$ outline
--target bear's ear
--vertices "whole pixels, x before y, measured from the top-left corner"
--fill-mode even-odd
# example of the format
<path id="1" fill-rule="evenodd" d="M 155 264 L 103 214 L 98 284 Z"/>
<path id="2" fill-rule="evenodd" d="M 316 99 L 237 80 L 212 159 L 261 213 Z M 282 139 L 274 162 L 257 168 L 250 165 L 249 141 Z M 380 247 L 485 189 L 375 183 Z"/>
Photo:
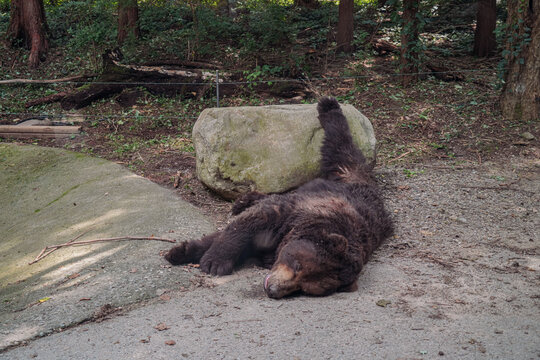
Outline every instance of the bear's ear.
<path id="1" fill-rule="evenodd" d="M 340 291 L 355 291 L 356 289 L 355 287 L 358 276 L 362 268 L 362 265 L 360 261 L 351 260 L 350 262 L 344 264 L 343 268 L 339 274 L 339 278 L 345 288 Z M 350 290 L 345 290 L 348 286 Z"/>
<path id="2" fill-rule="evenodd" d="M 336 233 L 326 234 L 328 241 L 329 239 L 329 245 L 335 253 L 342 253 L 346 251 L 348 247 L 348 240 L 343 236 L 339 234 Z"/>

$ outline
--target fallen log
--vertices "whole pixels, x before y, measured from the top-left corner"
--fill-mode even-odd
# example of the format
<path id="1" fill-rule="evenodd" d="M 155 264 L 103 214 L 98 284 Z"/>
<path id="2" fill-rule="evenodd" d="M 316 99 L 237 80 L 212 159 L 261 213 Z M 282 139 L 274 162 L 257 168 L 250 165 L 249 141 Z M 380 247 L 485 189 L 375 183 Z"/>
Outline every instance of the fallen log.
<path id="1" fill-rule="evenodd" d="M 85 107 L 94 101 L 121 93 L 125 89 L 144 87 L 151 93 L 169 96 L 179 95 L 185 98 L 201 98 L 209 88 L 210 89 L 215 81 L 215 74 L 207 71 L 194 69 L 184 70 L 164 69 L 166 68 L 138 65 L 126 65 L 119 63 L 123 55 L 117 50 L 107 51 L 103 56 L 104 71 L 95 83 L 88 84 L 65 96 L 60 100 L 62 108 L 67 110 Z M 227 92 L 226 88 L 220 89 L 220 91 Z"/>
<path id="2" fill-rule="evenodd" d="M 82 108 L 97 100 L 114 96 L 125 91 L 132 92 L 134 88 L 144 88 L 152 94 L 170 96 L 179 96 L 183 98 L 200 98 L 204 96 L 212 89 L 212 96 L 215 92 L 217 75 L 215 71 L 199 69 L 172 69 L 168 67 L 143 65 L 127 65 L 120 62 L 122 55 L 118 50 L 106 51 L 103 57 L 103 72 L 94 82 L 85 84 L 70 92 L 62 92 L 26 102 L 26 107 L 60 101 L 62 108 L 68 110 Z M 303 81 L 282 81 L 282 83 L 269 81 L 250 84 L 243 81 L 241 73 L 232 74 L 225 72 L 219 72 L 219 94 L 229 96 L 240 91 L 255 91 L 259 93 L 285 98 L 305 98 L 312 93 Z M 119 98 L 119 102 L 125 106 L 131 106 L 136 99 L 136 95 L 131 93 Z M 178 61 L 177 63 L 186 66 L 204 65 L 211 69 L 218 69 L 218 65 L 210 64 Z M 165 61 L 172 65 L 174 61 Z"/>
<path id="3" fill-rule="evenodd" d="M 68 95 L 68 92 L 61 92 L 54 94 L 50 95 L 37 99 L 29 101 L 25 103 L 25 107 L 27 108 L 32 107 L 38 105 L 53 103 L 59 101 L 61 101 L 64 97 Z"/>
<path id="4" fill-rule="evenodd" d="M 459 73 L 453 72 L 453 70 L 446 66 L 442 64 L 431 61 L 426 63 L 426 67 L 431 71 L 433 76 L 438 79 L 449 82 L 450 81 L 464 81 L 465 77 Z"/>
<path id="5" fill-rule="evenodd" d="M 213 70 L 221 70 L 222 67 L 216 64 L 205 62 L 198 61 L 170 60 L 161 60 L 159 61 L 154 61 L 148 62 L 141 64 L 144 66 L 180 66 L 188 68 L 199 68 Z"/>
<path id="6" fill-rule="evenodd" d="M 393 53 L 398 53 L 400 52 L 400 48 L 392 43 L 388 41 L 378 38 L 379 39 L 374 39 L 371 43 L 374 50 L 380 55 L 387 55 Z"/>

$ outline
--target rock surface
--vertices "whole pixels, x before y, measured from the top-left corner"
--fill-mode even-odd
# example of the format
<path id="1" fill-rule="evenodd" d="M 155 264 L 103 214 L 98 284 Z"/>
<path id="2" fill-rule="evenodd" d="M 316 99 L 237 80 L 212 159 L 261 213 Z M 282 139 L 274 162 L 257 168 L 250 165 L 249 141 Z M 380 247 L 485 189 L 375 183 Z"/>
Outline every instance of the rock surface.
<path id="1" fill-rule="evenodd" d="M 169 276 L 170 266 L 160 255 L 160 250 L 168 250 L 173 244 L 155 241 L 131 241 L 111 242 L 61 248 L 34 264 L 29 264 L 44 247 L 71 241 L 124 236 L 159 237 L 181 240 L 196 238 L 213 230 L 213 226 L 192 206 L 176 197 L 173 192 L 134 174 L 119 165 L 100 159 L 59 149 L 0 144 L 0 351 L 5 348 L 94 318 L 103 306 L 111 310 L 160 295 L 160 289 L 189 284 L 188 276 Z"/>
<path id="2" fill-rule="evenodd" d="M 265 193 L 286 191 L 296 187 L 316 177 L 319 170 L 320 149 L 324 133 L 318 121 L 316 105 L 280 105 L 256 107 L 212 108 L 203 111 L 193 128 L 193 139 L 197 155 L 197 173 L 200 180 L 207 186 L 227 199 L 233 199 L 248 191 L 257 190 Z M 343 111 L 348 120 L 355 141 L 370 160 L 374 158 L 376 141 L 372 126 L 368 119 L 351 105 L 342 105 Z"/>

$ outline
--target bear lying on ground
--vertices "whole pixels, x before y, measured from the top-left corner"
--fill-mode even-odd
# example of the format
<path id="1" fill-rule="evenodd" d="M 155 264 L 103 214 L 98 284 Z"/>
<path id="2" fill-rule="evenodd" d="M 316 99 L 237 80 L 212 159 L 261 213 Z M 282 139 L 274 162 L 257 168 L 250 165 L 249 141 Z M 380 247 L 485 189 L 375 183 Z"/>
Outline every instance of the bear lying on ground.
<path id="1" fill-rule="evenodd" d="M 332 98 L 323 98 L 318 102 L 319 120 L 325 132 L 321 153 L 321 176 L 290 193 L 268 195 L 257 192 L 248 193 L 236 201 L 233 207 L 234 220 L 223 230 L 206 236 L 196 241 L 185 242 L 171 249 L 164 257 L 172 264 L 199 263 L 201 271 L 215 275 L 228 275 L 248 258 L 257 258 L 263 266 L 272 269 L 264 280 L 264 289 L 270 298 L 279 298 L 298 291 L 312 295 L 327 295 L 337 291 L 356 291 L 359 273 L 371 254 L 393 231 L 392 221 L 385 209 L 372 173 L 372 169 L 359 149 L 354 145 L 348 124 L 337 101 Z"/>

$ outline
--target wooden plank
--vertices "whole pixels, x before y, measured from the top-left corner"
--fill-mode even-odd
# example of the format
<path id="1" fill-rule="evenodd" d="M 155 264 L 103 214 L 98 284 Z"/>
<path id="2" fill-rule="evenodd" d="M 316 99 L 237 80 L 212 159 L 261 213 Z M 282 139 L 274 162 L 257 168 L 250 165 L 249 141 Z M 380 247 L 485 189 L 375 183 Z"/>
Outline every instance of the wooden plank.
<path id="1" fill-rule="evenodd" d="M 0 125 L 0 134 L 15 133 L 29 133 L 52 134 L 75 134 L 79 132 L 81 126 L 28 126 L 6 125 Z"/>
<path id="2" fill-rule="evenodd" d="M 64 138 L 69 137 L 73 135 L 79 135 L 75 133 L 71 134 L 67 133 L 62 134 L 42 133 L 3 133 L 0 130 L 0 138 L 10 138 L 14 139 L 27 138 L 33 138 L 37 139 L 50 138 Z"/>

